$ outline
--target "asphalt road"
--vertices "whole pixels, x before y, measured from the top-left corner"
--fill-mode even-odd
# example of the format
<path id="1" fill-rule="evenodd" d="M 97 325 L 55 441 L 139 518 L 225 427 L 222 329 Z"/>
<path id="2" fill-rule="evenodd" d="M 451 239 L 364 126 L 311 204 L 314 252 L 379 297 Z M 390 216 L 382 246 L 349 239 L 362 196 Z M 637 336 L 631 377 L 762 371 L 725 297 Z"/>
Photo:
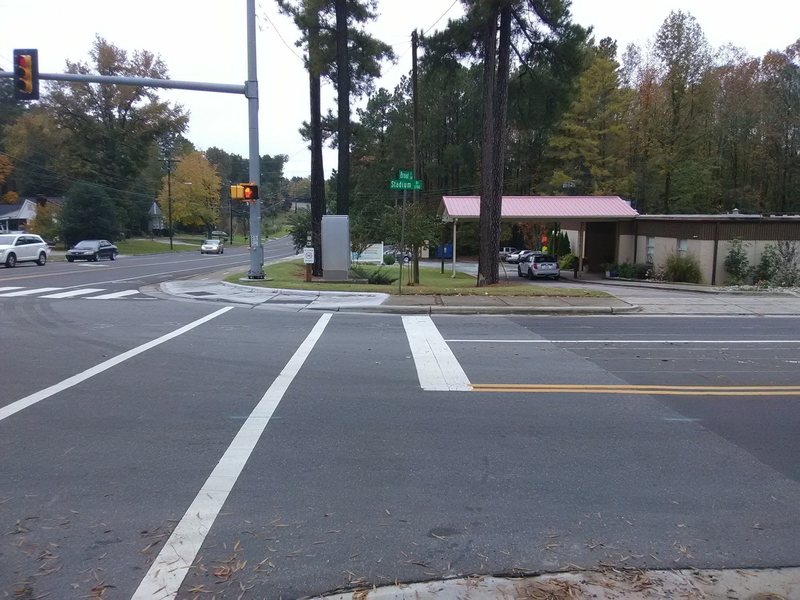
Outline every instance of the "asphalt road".
<path id="1" fill-rule="evenodd" d="M 2 348 L 0 374 L 0 597 L 47 598 L 295 598 L 347 587 L 478 574 L 522 573 L 607 565 L 660 568 L 800 565 L 800 465 L 796 433 L 800 424 L 800 324 L 797 319 L 626 317 L 422 317 L 274 312 L 192 301 L 96 302 L 81 298 L 0 297 Z"/>
<path id="2" fill-rule="evenodd" d="M 119 256 L 116 261 L 101 260 L 97 262 L 79 261 L 69 263 L 61 257 L 53 255 L 45 266 L 40 267 L 34 263 L 20 263 L 14 269 L 0 268 L 0 299 L 11 293 L 11 297 L 57 295 L 74 297 L 108 299 L 150 299 L 137 291 L 142 287 L 168 281 L 196 276 L 205 273 L 230 269 L 231 273 L 247 271 L 249 264 L 249 249 L 245 246 L 228 246 L 222 255 L 200 255 L 198 246 L 196 250 L 176 253 L 135 256 Z M 289 236 L 264 243 L 264 260 L 268 262 L 295 254 Z"/>

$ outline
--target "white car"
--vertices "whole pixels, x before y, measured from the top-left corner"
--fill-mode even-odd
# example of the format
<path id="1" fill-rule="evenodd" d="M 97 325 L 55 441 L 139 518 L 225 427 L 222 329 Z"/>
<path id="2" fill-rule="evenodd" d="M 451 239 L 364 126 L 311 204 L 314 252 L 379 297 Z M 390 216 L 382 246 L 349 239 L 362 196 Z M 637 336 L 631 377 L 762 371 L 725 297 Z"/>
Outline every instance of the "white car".
<path id="1" fill-rule="evenodd" d="M 35 262 L 42 267 L 46 264 L 50 249 L 48 245 L 40 236 L 21 232 L 15 232 L 11 233 L 0 233 L 0 263 L 4 263 L 7 268 L 14 268 L 18 262 Z"/>
<path id="2" fill-rule="evenodd" d="M 201 254 L 224 254 L 224 245 L 222 240 L 214 239 L 208 239 L 203 242 L 200 250 Z"/>

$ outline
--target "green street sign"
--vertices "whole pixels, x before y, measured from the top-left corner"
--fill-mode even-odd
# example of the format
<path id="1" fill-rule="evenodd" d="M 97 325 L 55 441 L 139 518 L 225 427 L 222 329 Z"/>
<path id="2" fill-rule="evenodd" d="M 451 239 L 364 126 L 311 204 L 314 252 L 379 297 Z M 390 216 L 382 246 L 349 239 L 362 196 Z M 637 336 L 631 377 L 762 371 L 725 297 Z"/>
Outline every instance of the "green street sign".
<path id="1" fill-rule="evenodd" d="M 422 180 L 403 180 L 400 179 L 396 180 L 390 180 L 390 190 L 422 190 Z"/>
<path id="2" fill-rule="evenodd" d="M 398 179 L 401 180 L 414 180 L 414 175 L 413 171 L 401 170 L 398 173 Z"/>

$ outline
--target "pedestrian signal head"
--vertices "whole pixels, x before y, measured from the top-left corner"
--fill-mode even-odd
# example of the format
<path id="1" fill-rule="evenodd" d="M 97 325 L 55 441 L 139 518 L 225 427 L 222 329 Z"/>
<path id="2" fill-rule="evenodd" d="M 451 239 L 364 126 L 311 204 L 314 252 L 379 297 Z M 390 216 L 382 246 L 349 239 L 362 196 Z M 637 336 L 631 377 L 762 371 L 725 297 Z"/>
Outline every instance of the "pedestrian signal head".
<path id="1" fill-rule="evenodd" d="M 254 184 L 248 183 L 242 185 L 243 199 L 247 202 L 254 202 L 258 197 L 258 186 Z"/>

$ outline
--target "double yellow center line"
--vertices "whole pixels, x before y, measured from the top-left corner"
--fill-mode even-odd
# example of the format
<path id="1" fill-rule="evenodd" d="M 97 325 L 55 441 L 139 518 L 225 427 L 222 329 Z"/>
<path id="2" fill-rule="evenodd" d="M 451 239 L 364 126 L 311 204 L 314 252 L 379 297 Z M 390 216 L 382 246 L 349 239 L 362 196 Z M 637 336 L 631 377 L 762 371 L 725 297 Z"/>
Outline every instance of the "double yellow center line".
<path id="1" fill-rule="evenodd" d="M 655 385 L 632 385 L 628 384 L 612 385 L 588 384 L 479 384 L 471 383 L 472 391 L 481 392 L 512 393 L 609 394 L 643 395 L 704 396 L 796 396 L 800 399 L 800 386 L 709 386 Z"/>

